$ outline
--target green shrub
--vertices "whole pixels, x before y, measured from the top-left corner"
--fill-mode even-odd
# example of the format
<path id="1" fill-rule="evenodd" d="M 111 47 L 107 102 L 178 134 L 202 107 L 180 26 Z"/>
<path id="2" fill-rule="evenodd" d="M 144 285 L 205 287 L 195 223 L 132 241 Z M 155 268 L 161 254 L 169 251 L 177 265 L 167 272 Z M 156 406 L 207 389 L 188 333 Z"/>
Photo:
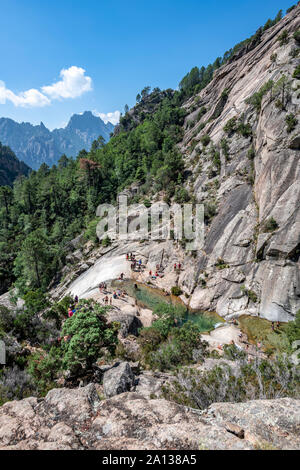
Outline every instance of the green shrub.
<path id="1" fill-rule="evenodd" d="M 210 138 L 208 134 L 204 134 L 201 138 L 200 140 L 203 146 L 205 147 L 209 144 L 210 140 Z"/>
<path id="2" fill-rule="evenodd" d="M 147 198 L 146 197 L 143 201 L 143 205 L 144 204 L 146 208 L 150 208 L 151 206 L 151 201 Z"/>
<path id="3" fill-rule="evenodd" d="M 273 53 L 270 57 L 272 63 L 275 63 L 277 59 L 277 54 L 275 53 Z"/>
<path id="4" fill-rule="evenodd" d="M 253 303 L 257 303 L 258 302 L 258 298 L 256 294 L 253 290 L 249 289 L 247 289 L 244 285 L 240 287 L 242 288 L 241 289 L 244 293 Z"/>
<path id="5" fill-rule="evenodd" d="M 289 56 L 293 58 L 299 57 L 298 56 L 300 52 L 300 48 L 294 48 L 290 51 Z M 298 77 L 293 77 L 296 78 Z"/>
<path id="6" fill-rule="evenodd" d="M 300 311 L 299 309 L 296 315 L 294 321 L 290 321 L 287 325 L 285 331 L 287 337 L 291 345 L 292 345 L 293 342 L 297 340 L 300 340 Z"/>
<path id="7" fill-rule="evenodd" d="M 298 122 L 298 121 L 293 113 L 291 113 L 287 115 L 285 119 L 287 126 L 287 132 L 290 133 L 294 130 Z"/>
<path id="8" fill-rule="evenodd" d="M 293 35 L 293 37 L 296 41 L 300 43 L 300 29 L 299 29 L 295 31 Z"/>
<path id="9" fill-rule="evenodd" d="M 155 370 L 166 371 L 197 361 L 198 362 L 202 362 L 207 353 L 207 343 L 201 340 L 200 335 L 200 331 L 198 327 L 195 323 L 188 321 L 183 326 L 172 328 L 165 343 L 160 344 L 158 348 L 149 354 L 147 361 L 150 367 Z"/>
<path id="10" fill-rule="evenodd" d="M 107 247 L 111 245 L 111 241 L 109 237 L 107 236 L 104 238 L 103 238 L 101 243 L 103 247 Z"/>
<path id="11" fill-rule="evenodd" d="M 222 258 L 218 258 L 218 259 L 215 265 L 217 268 L 218 269 L 220 270 L 230 267 L 229 265 L 225 263 L 225 262 Z"/>
<path id="12" fill-rule="evenodd" d="M 14 323 L 14 316 L 12 311 L 3 305 L 0 305 L 0 337 L 1 335 L 1 331 L 3 335 L 5 333 L 3 332 L 8 332 L 12 330 Z"/>
<path id="13" fill-rule="evenodd" d="M 212 201 L 205 201 L 204 206 L 204 219 L 207 224 L 211 223 L 212 219 L 214 218 L 217 213 L 217 206 L 216 202 L 211 200 Z"/>
<path id="14" fill-rule="evenodd" d="M 285 29 L 278 37 L 278 40 L 280 44 L 280 46 L 284 46 L 285 45 L 289 42 L 289 38 L 288 33 Z"/>
<path id="15" fill-rule="evenodd" d="M 226 160 L 229 160 L 229 146 L 226 138 L 222 138 L 220 142 L 221 148 L 222 150 Z"/>
<path id="16" fill-rule="evenodd" d="M 105 315 L 106 309 L 97 304 L 92 301 L 81 301 L 76 307 L 76 313 L 65 321 L 62 332 L 62 336 L 68 338 L 67 341 L 62 341 L 61 345 L 63 354 L 63 368 L 71 370 L 75 372 L 81 371 L 90 368 L 95 361 L 103 355 L 103 348 L 107 348 L 112 354 L 117 343 L 117 329 L 115 324 L 108 324 Z"/>
<path id="17" fill-rule="evenodd" d="M 212 160 L 214 165 L 217 169 L 218 170 L 218 174 L 220 173 L 221 165 L 220 153 L 218 151 L 214 150 L 212 152 Z"/>
<path id="18" fill-rule="evenodd" d="M 238 127 L 237 130 L 238 133 L 242 136 L 246 138 L 250 137 L 252 134 L 252 128 L 250 124 L 251 123 L 246 123 L 246 124 L 241 122 Z"/>
<path id="19" fill-rule="evenodd" d="M 247 355 L 246 354 L 243 350 L 241 350 L 234 344 L 225 344 L 223 347 L 224 355 L 223 357 L 229 360 L 233 360 L 232 361 L 240 359 L 245 359 Z"/>
<path id="20" fill-rule="evenodd" d="M 293 5 L 287 9 L 286 11 L 287 15 L 289 13 L 296 8 L 296 5 Z"/>
<path id="21" fill-rule="evenodd" d="M 62 368 L 62 364 L 61 349 L 56 347 L 52 347 L 48 353 L 44 352 L 38 352 L 34 354 L 29 358 L 28 365 L 27 369 L 29 373 L 33 378 L 37 388 L 40 396 L 45 396 L 51 388 L 57 387 L 55 380 L 57 377 L 58 373 Z"/>
<path id="22" fill-rule="evenodd" d="M 273 217 L 271 217 L 265 221 L 262 226 L 262 230 L 261 228 L 262 233 L 265 233 L 272 232 L 275 230 L 279 227 L 276 221 Z"/>
<path id="23" fill-rule="evenodd" d="M 300 79 L 300 63 L 296 68 L 293 73 L 293 78 L 295 78 Z"/>
<path id="24" fill-rule="evenodd" d="M 188 192 L 185 188 L 179 188 L 177 187 L 175 191 L 175 194 L 174 199 L 176 203 L 183 204 L 189 201 L 190 200 L 190 196 Z"/>
<path id="25" fill-rule="evenodd" d="M 95 243 L 98 242 L 98 236 L 97 238 L 96 228 L 99 222 L 99 218 L 97 218 L 93 220 L 88 223 L 85 233 L 84 231 L 84 238 L 85 240 L 89 240 Z"/>
<path id="26" fill-rule="evenodd" d="M 272 361 L 257 359 L 252 364 L 247 364 L 242 354 L 237 360 L 238 363 L 234 370 L 220 359 L 219 364 L 207 371 L 200 371 L 194 368 L 184 368 L 177 373 L 175 381 L 171 383 L 167 383 L 162 389 L 163 397 L 168 400 L 187 406 L 200 409 L 207 409 L 212 403 L 225 402 L 244 402 L 249 400 L 262 399 L 269 399 L 283 397 L 299 397 L 300 389 L 299 372 L 299 368 L 289 362 L 288 358 L 278 358 Z M 227 351 L 233 352 L 233 348 L 227 348 Z"/>
<path id="27" fill-rule="evenodd" d="M 200 120 L 207 111 L 207 110 L 204 106 L 202 107 L 201 108 L 197 116 L 197 121 L 201 121 Z"/>
<path id="28" fill-rule="evenodd" d="M 182 290 L 177 286 L 173 286 L 171 289 L 171 291 L 172 295 L 177 296 L 183 295 L 181 294 L 183 293 Z"/>
<path id="29" fill-rule="evenodd" d="M 229 136 L 236 132 L 237 128 L 237 117 L 232 117 L 234 118 L 229 119 L 225 125 L 223 129 Z"/>
<path id="30" fill-rule="evenodd" d="M 266 93 L 271 90 L 274 84 L 275 83 L 271 80 L 270 80 L 264 84 L 260 89 L 259 91 L 255 93 L 250 97 L 246 99 L 246 103 L 254 107 L 258 113 L 260 111 L 261 107 L 262 100 Z"/>
<path id="31" fill-rule="evenodd" d="M 255 151 L 253 147 L 253 145 L 248 151 L 247 155 L 250 160 L 254 160 L 255 156 Z"/>

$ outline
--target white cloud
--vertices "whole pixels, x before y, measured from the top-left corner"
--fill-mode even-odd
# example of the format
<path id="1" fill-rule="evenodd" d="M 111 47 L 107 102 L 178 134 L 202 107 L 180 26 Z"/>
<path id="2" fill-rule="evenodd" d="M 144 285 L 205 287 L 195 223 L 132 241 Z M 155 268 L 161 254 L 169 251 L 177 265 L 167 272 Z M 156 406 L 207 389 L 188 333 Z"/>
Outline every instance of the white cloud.
<path id="1" fill-rule="evenodd" d="M 16 94 L 12 91 L 6 88 L 4 81 L 0 81 L 0 103 L 5 105 L 6 101 L 10 101 L 17 107 L 42 107 L 50 104 L 51 102 L 48 97 L 43 94 L 36 89 L 32 89 Z"/>
<path id="2" fill-rule="evenodd" d="M 60 74 L 61 80 L 48 86 L 41 87 L 41 92 L 37 89 L 30 89 L 16 94 L 11 90 L 7 88 L 4 82 L 0 80 L 0 104 L 4 104 L 8 101 L 12 102 L 17 107 L 43 107 L 51 104 L 52 100 L 57 99 L 75 98 L 80 96 L 86 92 L 92 90 L 92 81 L 91 77 L 85 75 L 85 71 L 82 67 L 72 66 L 70 68 L 61 70 Z"/>
<path id="3" fill-rule="evenodd" d="M 75 98 L 80 96 L 84 93 L 92 90 L 92 81 L 91 77 L 85 75 L 85 71 L 82 67 L 72 66 L 68 69 L 61 70 L 60 74 L 61 80 L 49 86 L 43 86 L 42 89 L 43 93 L 49 96 L 53 99 L 70 98 Z"/>
<path id="4" fill-rule="evenodd" d="M 119 122 L 120 118 L 120 111 L 116 110 L 118 111 L 106 113 L 100 113 L 96 111 L 93 111 L 94 115 L 98 116 L 99 117 L 103 120 L 106 125 L 107 122 L 111 122 L 114 126 L 115 125 Z"/>

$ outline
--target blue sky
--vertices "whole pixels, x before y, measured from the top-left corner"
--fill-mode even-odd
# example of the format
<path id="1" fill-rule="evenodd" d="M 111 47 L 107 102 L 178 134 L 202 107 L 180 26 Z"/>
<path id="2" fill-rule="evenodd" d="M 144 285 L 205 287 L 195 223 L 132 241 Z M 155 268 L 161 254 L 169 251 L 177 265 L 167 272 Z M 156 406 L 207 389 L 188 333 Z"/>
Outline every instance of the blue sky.
<path id="1" fill-rule="evenodd" d="M 18 121 L 28 121 L 36 124 L 42 121 L 48 128 L 61 127 L 66 123 L 72 114 L 90 110 L 103 114 L 123 112 L 125 103 L 131 106 L 135 103 L 136 93 L 146 86 L 165 88 L 176 88 L 182 77 L 194 66 L 206 65 L 238 42 L 253 34 L 269 18 L 274 18 L 279 9 L 285 10 L 297 0 L 215 0 L 211 1 L 193 0 L 35 0 L 1 0 L 0 33 L 0 117 L 10 117 Z"/>

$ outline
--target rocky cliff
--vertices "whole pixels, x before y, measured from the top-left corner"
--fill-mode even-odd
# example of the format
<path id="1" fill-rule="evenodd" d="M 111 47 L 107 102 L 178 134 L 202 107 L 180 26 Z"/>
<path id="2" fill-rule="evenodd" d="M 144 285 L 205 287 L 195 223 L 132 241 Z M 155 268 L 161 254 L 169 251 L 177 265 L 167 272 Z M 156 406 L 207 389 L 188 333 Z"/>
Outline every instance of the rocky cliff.
<path id="1" fill-rule="evenodd" d="M 45 127 L 43 123 L 35 127 L 29 123 L 19 123 L 7 118 L 0 118 L 0 140 L 4 145 L 9 145 L 16 154 L 18 158 L 22 160 L 33 169 L 37 170 L 43 162 L 50 166 L 57 163 L 60 157 L 64 154 L 75 157 L 81 149 L 89 150 L 93 141 L 101 135 L 108 142 L 111 132 L 113 132 L 114 127 L 109 121 L 106 125 L 100 118 L 95 116 L 90 112 L 86 112 L 80 115 L 73 115 L 65 128 L 57 129 L 51 131 Z"/>
<path id="2" fill-rule="evenodd" d="M 97 249 L 85 256 L 84 264 L 78 259 L 80 276 L 71 285 L 72 273 L 58 291 L 61 295 L 66 288 L 75 295 L 89 296 L 101 280 L 112 279 L 112 272 L 127 272 L 123 260 L 126 252 L 133 252 L 142 257 L 146 267 L 142 274 L 128 272 L 133 278 L 169 290 L 177 284 L 185 294 L 180 297 L 193 309 L 214 310 L 226 320 L 246 313 L 275 321 L 291 321 L 300 306 L 299 257 L 300 226 L 299 217 L 300 198 L 299 129 L 300 82 L 295 72 L 299 62 L 299 37 L 294 34 L 300 26 L 299 5 L 278 23 L 260 36 L 259 41 L 244 49 L 226 65 L 217 70 L 211 83 L 197 95 L 183 103 L 186 113 L 183 141 L 178 145 L 185 159 L 186 190 L 192 200 L 205 205 L 206 232 L 204 248 L 196 253 L 185 251 L 183 244 L 172 241 L 116 242 L 108 249 Z M 153 281 L 147 274 L 159 263 L 165 275 Z M 185 269 L 174 273 L 173 265 L 180 260 Z M 138 195 L 138 186 L 126 192 L 132 197 Z M 74 269 L 70 264 L 65 267 L 64 275 Z M 163 199 L 164 193 L 157 196 Z"/>
<path id="3" fill-rule="evenodd" d="M 300 171 L 299 158 L 299 105 L 300 101 L 299 80 L 295 78 L 294 70 L 299 64 L 299 44 L 293 37 L 293 33 L 300 27 L 299 6 L 263 35 L 254 49 L 217 71 L 212 82 L 197 97 L 193 97 L 185 106 L 189 113 L 186 119 L 186 132 L 181 147 L 186 156 L 192 176 L 190 186 L 198 202 L 215 204 L 217 213 L 209 226 L 204 247 L 195 264 L 197 271 L 196 279 L 183 275 L 178 282 L 192 293 L 191 306 L 199 308 L 213 308 L 223 316 L 248 313 L 269 319 L 286 321 L 291 319 L 300 306 L 299 261 L 300 238 L 299 197 L 299 176 Z M 202 273 L 206 273 L 206 289 L 198 285 Z M 208 110 L 197 123 L 193 122 L 203 107 Z M 210 137 L 210 144 L 205 148 L 204 135 Z M 289 119 L 293 119 L 293 126 L 288 125 Z"/>

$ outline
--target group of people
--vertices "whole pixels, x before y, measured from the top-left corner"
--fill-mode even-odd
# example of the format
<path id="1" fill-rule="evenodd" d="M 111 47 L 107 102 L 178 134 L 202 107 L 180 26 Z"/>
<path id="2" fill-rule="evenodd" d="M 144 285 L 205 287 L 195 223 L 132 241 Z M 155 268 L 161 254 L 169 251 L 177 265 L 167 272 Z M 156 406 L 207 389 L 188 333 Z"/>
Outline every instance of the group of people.
<path id="1" fill-rule="evenodd" d="M 180 270 L 178 271 L 180 271 L 182 267 L 182 265 L 179 261 L 179 263 L 175 263 L 174 266 L 174 271 Z"/>
<path id="2" fill-rule="evenodd" d="M 156 270 L 155 271 L 149 270 L 149 276 L 154 280 L 159 277 L 161 278 L 164 276 L 163 272 L 164 270 L 161 265 L 157 264 L 156 266 Z M 182 264 L 180 263 L 175 263 L 174 266 L 174 271 L 181 270 L 182 268 Z"/>
<path id="3" fill-rule="evenodd" d="M 107 305 L 112 305 L 113 303 L 113 299 L 117 300 L 118 299 L 123 299 L 125 298 L 127 294 L 126 291 L 120 289 L 116 289 L 113 293 L 111 297 L 110 297 L 106 294 L 104 298 L 103 299 L 104 304 Z"/>
<path id="4" fill-rule="evenodd" d="M 127 261 L 131 261 L 131 270 L 134 271 L 142 271 L 143 265 L 142 259 L 137 260 L 134 254 L 132 253 L 127 253 L 126 255 L 126 259 Z"/>
<path id="5" fill-rule="evenodd" d="M 273 320 L 271 326 L 272 331 L 275 331 L 275 323 Z M 276 328 L 279 329 L 280 327 L 280 323 L 278 320 L 276 323 Z"/>
<path id="6" fill-rule="evenodd" d="M 101 293 L 104 291 L 106 291 L 107 287 L 107 284 L 104 282 L 100 282 L 99 287 L 100 294 Z"/>
<path id="7" fill-rule="evenodd" d="M 78 304 L 79 300 L 77 294 L 74 299 L 74 303 L 70 304 L 68 310 L 68 317 L 71 318 L 76 312 L 76 305 Z"/>

